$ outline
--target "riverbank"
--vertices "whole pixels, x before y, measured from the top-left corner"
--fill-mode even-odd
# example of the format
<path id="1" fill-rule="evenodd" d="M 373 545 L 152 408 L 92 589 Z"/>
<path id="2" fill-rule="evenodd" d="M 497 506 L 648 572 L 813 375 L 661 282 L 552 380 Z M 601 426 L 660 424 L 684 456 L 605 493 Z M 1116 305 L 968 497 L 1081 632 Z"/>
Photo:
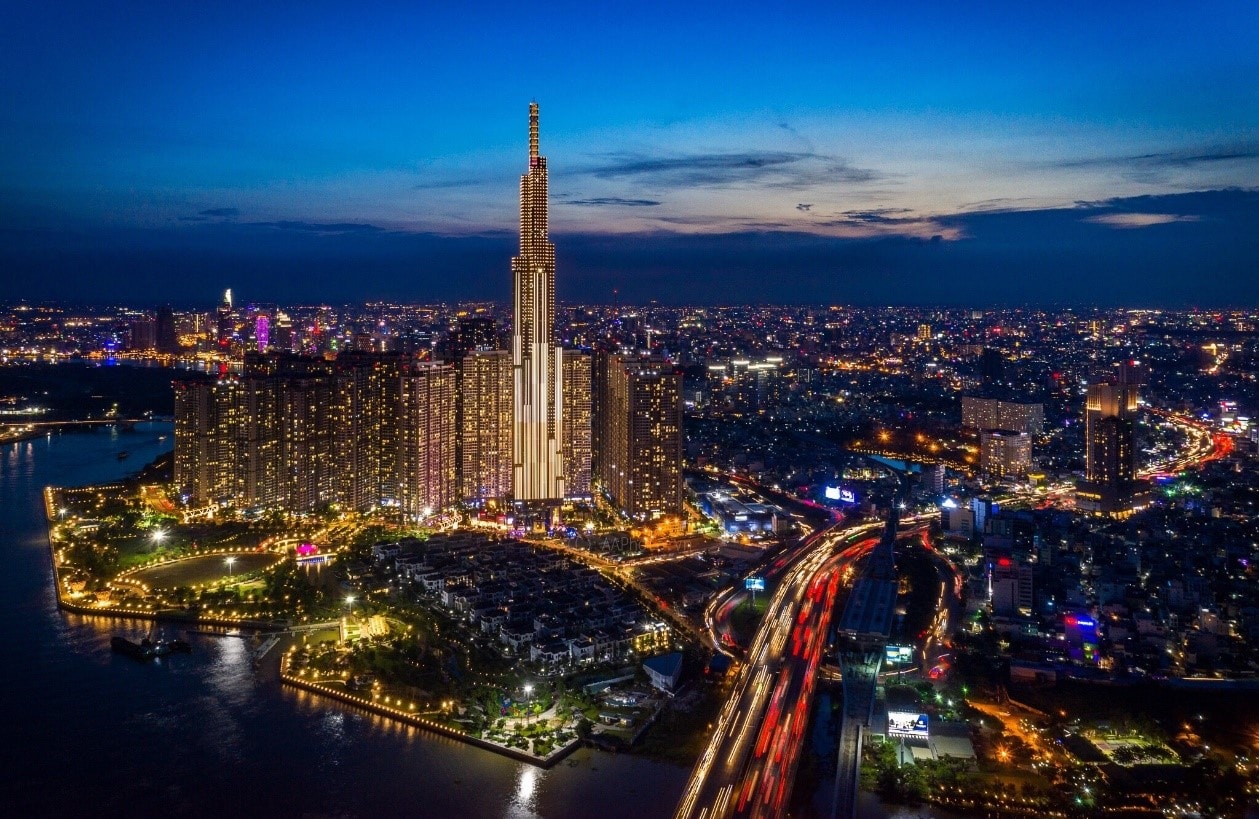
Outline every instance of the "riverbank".
<path id="1" fill-rule="evenodd" d="M 539 756 L 524 750 L 500 744 L 456 730 L 447 725 L 429 720 L 412 712 L 413 704 L 407 709 L 380 702 L 378 698 L 369 698 L 304 677 L 301 673 L 295 674 L 290 671 L 290 660 L 293 648 L 281 656 L 280 678 L 283 683 L 366 710 L 381 716 L 463 742 L 481 749 L 501 754 L 510 758 L 543 768 L 550 768 L 582 745 L 581 738 L 575 738 L 544 756 Z"/>
<path id="2" fill-rule="evenodd" d="M 97 485 L 120 481 L 171 447 L 170 423 L 139 426 L 140 436 L 103 429 L 0 446 L 0 541 L 5 547 L 5 571 L 0 573 L 0 609 L 10 630 L 11 654 L 36 659 L 6 678 L 6 693 L 24 706 L 5 724 L 7 747 L 22 749 L 0 771 L 0 802 L 7 815 L 53 819 L 89 810 L 99 817 L 254 815 L 261 805 L 277 805 L 284 816 L 408 816 L 413 815 L 585 819 L 596 805 L 602 819 L 639 819 L 672 814 L 689 770 L 632 754 L 609 754 L 583 747 L 546 769 L 287 685 L 278 680 L 279 646 L 256 664 L 251 640 L 194 635 L 192 653 L 141 665 L 110 650 L 111 636 L 148 630 L 140 619 L 74 613 L 57 607 L 42 493 L 45 486 Z M 115 458 L 121 449 L 131 452 L 126 462 Z"/>

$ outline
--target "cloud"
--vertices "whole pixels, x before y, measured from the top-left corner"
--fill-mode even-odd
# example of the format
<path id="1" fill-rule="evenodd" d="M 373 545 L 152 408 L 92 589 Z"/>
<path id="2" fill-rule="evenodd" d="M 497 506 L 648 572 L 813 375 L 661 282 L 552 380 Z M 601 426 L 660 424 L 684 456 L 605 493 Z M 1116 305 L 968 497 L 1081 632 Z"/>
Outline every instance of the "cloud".
<path id="1" fill-rule="evenodd" d="M 1152 183 L 1165 180 L 1172 171 L 1231 162 L 1245 162 L 1259 160 L 1259 141 L 1244 141 L 1228 144 L 1193 147 L 1130 155 L 1092 157 L 1058 160 L 1046 163 L 1044 167 L 1060 169 L 1113 169 L 1134 180 Z"/>
<path id="2" fill-rule="evenodd" d="M 805 212 L 810 212 L 813 206 L 812 203 L 799 203 L 795 206 L 798 211 Z"/>
<path id="3" fill-rule="evenodd" d="M 603 163 L 587 169 L 585 173 L 603 180 L 632 180 L 646 185 L 669 187 L 723 187 L 737 185 L 758 185 L 766 187 L 789 189 L 806 189 L 820 184 L 837 183 L 861 184 L 881 179 L 883 175 L 873 170 L 855 167 L 843 159 L 813 152 L 745 151 L 732 153 L 708 153 L 663 157 L 652 156 L 636 153 L 620 153 L 608 155 Z"/>
<path id="4" fill-rule="evenodd" d="M 652 207 L 662 204 L 660 200 L 626 198 L 610 196 L 608 197 L 598 197 L 561 201 L 560 204 L 586 206 L 615 206 L 638 207 Z"/>
<path id="5" fill-rule="evenodd" d="M 316 223 L 300 221 L 289 221 L 258 222 L 250 222 L 247 226 L 269 228 L 278 230 L 304 232 L 322 234 L 363 234 L 384 232 L 383 228 L 375 225 L 360 223 Z"/>
<path id="6" fill-rule="evenodd" d="M 1109 213 L 1090 216 L 1083 219 L 1083 221 L 1119 229 L 1132 229 L 1179 222 L 1194 222 L 1199 221 L 1199 217 L 1192 215 L 1182 215 L 1158 213 L 1129 213 Z"/>
<path id="7" fill-rule="evenodd" d="M 239 210 L 234 207 L 217 207 L 199 211 L 196 215 L 187 215 L 177 217 L 177 221 L 184 222 L 204 222 L 209 221 L 213 218 L 222 219 L 230 219 L 239 216 Z"/>
<path id="8" fill-rule="evenodd" d="M 913 212 L 908 208 L 880 208 L 875 209 L 842 211 L 839 215 L 844 221 L 862 224 L 881 224 L 879 225 L 919 223 L 924 220 L 920 217 L 903 216 Z"/>

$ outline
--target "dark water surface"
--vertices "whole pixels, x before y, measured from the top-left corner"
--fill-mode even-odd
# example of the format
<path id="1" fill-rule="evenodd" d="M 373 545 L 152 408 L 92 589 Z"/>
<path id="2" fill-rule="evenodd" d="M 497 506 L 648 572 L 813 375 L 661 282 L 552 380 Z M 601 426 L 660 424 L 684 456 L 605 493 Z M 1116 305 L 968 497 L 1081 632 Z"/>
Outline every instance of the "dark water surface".
<path id="1" fill-rule="evenodd" d="M 59 434 L 0 447 L 0 610 L 5 648 L 0 660 L 0 816 L 88 816 L 531 817 L 657 817 L 671 814 L 690 770 L 634 757 L 581 750 L 548 772 L 279 686 L 273 666 L 254 672 L 243 640 L 193 636 L 194 653 L 144 665 L 110 652 L 109 639 L 114 632 L 141 632 L 145 624 L 68 615 L 55 609 L 42 497 L 44 485 L 71 486 L 117 480 L 171 448 L 171 425 L 152 422 L 129 432 L 102 430 Z M 124 449 L 132 454 L 122 463 L 114 455 Z"/>

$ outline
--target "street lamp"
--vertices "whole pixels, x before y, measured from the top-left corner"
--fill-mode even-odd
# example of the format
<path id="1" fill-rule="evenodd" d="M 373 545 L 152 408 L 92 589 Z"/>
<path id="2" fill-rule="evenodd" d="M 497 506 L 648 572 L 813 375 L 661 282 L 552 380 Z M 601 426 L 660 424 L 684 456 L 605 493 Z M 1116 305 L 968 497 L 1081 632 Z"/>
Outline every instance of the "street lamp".
<path id="1" fill-rule="evenodd" d="M 531 684 L 525 684 L 524 689 L 527 699 L 527 711 L 526 709 L 527 722 L 531 722 L 532 710 L 531 706 L 533 687 Z"/>

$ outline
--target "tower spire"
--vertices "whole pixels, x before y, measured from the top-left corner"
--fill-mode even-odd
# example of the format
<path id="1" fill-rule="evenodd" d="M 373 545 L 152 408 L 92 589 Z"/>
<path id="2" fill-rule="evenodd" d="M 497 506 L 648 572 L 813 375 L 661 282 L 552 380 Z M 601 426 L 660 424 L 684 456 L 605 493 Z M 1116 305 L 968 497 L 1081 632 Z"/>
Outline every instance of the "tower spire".
<path id="1" fill-rule="evenodd" d="M 529 109 L 530 118 L 529 127 L 529 158 L 531 167 L 537 164 L 536 160 L 539 158 L 539 107 L 537 102 L 531 102 Z"/>

